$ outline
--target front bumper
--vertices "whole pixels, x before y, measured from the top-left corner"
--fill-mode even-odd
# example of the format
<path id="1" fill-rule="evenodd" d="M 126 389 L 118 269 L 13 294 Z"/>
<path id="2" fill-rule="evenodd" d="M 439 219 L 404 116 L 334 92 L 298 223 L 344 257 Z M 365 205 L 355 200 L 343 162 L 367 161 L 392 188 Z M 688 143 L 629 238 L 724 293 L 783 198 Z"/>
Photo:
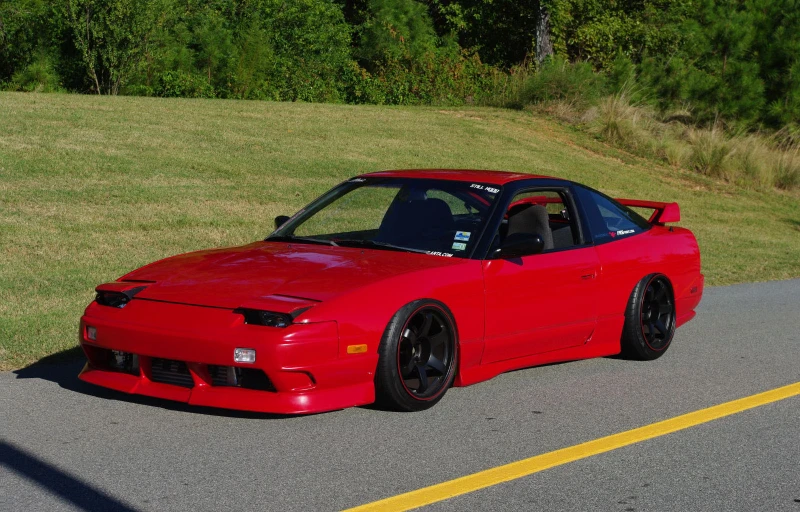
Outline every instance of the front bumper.
<path id="1" fill-rule="evenodd" d="M 226 309 L 193 306 L 145 300 L 134 300 L 121 309 L 91 304 L 81 319 L 79 341 L 88 361 L 79 377 L 83 381 L 124 392 L 207 406 L 249 411 L 292 414 L 321 412 L 372 403 L 375 397 L 373 379 L 378 355 L 373 353 L 349 354 L 340 346 L 336 322 L 302 323 L 280 328 L 244 324 L 242 316 Z M 252 364 L 235 363 L 233 357 L 235 347 L 256 349 L 256 361 Z M 259 379 L 244 380 L 219 378 L 226 373 L 230 375 L 256 375 Z M 86 335 L 87 325 L 96 328 L 96 340 L 89 340 Z M 124 359 L 128 365 L 115 364 Z"/>

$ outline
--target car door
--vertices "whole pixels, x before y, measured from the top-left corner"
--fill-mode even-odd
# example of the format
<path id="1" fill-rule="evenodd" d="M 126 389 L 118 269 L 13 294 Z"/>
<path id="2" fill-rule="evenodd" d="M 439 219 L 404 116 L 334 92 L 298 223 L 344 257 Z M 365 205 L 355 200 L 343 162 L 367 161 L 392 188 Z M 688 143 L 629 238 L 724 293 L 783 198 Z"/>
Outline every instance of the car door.
<path id="1" fill-rule="evenodd" d="M 554 244 L 541 253 L 510 259 L 489 259 L 482 262 L 485 293 L 485 345 L 482 363 L 489 363 L 574 347 L 586 343 L 594 331 L 597 315 L 596 292 L 600 265 L 594 247 L 584 244 L 580 232 L 576 210 L 567 189 L 526 191 L 514 197 L 507 211 L 509 227 L 515 217 L 515 210 L 528 203 L 542 202 L 548 211 L 549 225 Z M 558 235 L 559 230 L 570 229 L 569 237 Z M 502 243 L 503 227 L 497 237 Z"/>

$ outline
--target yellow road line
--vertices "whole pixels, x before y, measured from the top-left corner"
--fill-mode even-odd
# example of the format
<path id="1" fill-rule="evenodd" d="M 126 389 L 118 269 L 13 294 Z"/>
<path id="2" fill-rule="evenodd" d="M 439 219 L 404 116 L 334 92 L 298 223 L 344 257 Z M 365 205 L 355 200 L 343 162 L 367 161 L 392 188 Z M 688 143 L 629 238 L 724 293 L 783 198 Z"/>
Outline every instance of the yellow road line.
<path id="1" fill-rule="evenodd" d="M 507 464 L 438 484 L 352 508 L 344 512 L 387 511 L 404 511 L 420 507 L 533 474 L 554 467 L 681 430 L 773 402 L 800 395 L 800 382 L 789 385 L 689 413 L 659 422 Z"/>

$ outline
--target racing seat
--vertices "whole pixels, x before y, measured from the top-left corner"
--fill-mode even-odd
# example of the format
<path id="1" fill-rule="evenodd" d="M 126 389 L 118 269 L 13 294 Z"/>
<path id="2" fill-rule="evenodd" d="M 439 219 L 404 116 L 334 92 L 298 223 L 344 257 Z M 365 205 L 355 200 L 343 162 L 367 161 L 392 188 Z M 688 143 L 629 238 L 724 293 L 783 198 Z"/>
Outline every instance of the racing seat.
<path id="1" fill-rule="evenodd" d="M 440 199 L 429 198 L 427 199 L 418 199 L 396 203 L 386 213 L 381 223 L 376 240 L 394 244 L 414 247 L 418 245 L 414 241 L 431 241 L 444 237 L 452 244 L 452 232 L 455 228 L 452 213 L 446 202 Z"/>
<path id="2" fill-rule="evenodd" d="M 549 223 L 549 216 L 546 208 L 537 204 L 516 213 L 508 218 L 508 230 L 506 236 L 516 233 L 522 233 L 537 234 L 541 236 L 544 242 L 544 250 L 554 249 L 553 235 Z"/>

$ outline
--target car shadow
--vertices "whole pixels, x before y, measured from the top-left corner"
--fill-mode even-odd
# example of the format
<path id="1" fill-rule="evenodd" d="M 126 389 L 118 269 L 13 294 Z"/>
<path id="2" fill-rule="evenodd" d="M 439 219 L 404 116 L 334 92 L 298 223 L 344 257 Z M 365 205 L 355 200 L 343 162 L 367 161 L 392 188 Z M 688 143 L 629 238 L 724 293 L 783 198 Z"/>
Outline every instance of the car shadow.
<path id="1" fill-rule="evenodd" d="M 40 379 L 58 384 L 61 388 L 74 392 L 93 397 L 159 408 L 167 410 L 212 416 L 247 419 L 288 419 L 300 416 L 296 414 L 277 414 L 240 411 L 192 405 L 139 395 L 129 394 L 93 385 L 80 380 L 78 376 L 85 364 L 85 359 L 81 349 L 77 347 L 45 357 L 34 363 L 21 369 L 13 371 L 17 379 Z"/>
<path id="2" fill-rule="evenodd" d="M 4 467 L 8 471 L 28 480 L 81 510 L 89 512 L 136 512 L 135 508 L 108 494 L 99 488 L 74 476 L 52 464 L 23 449 L 8 442 L 0 440 L 0 467 Z"/>

